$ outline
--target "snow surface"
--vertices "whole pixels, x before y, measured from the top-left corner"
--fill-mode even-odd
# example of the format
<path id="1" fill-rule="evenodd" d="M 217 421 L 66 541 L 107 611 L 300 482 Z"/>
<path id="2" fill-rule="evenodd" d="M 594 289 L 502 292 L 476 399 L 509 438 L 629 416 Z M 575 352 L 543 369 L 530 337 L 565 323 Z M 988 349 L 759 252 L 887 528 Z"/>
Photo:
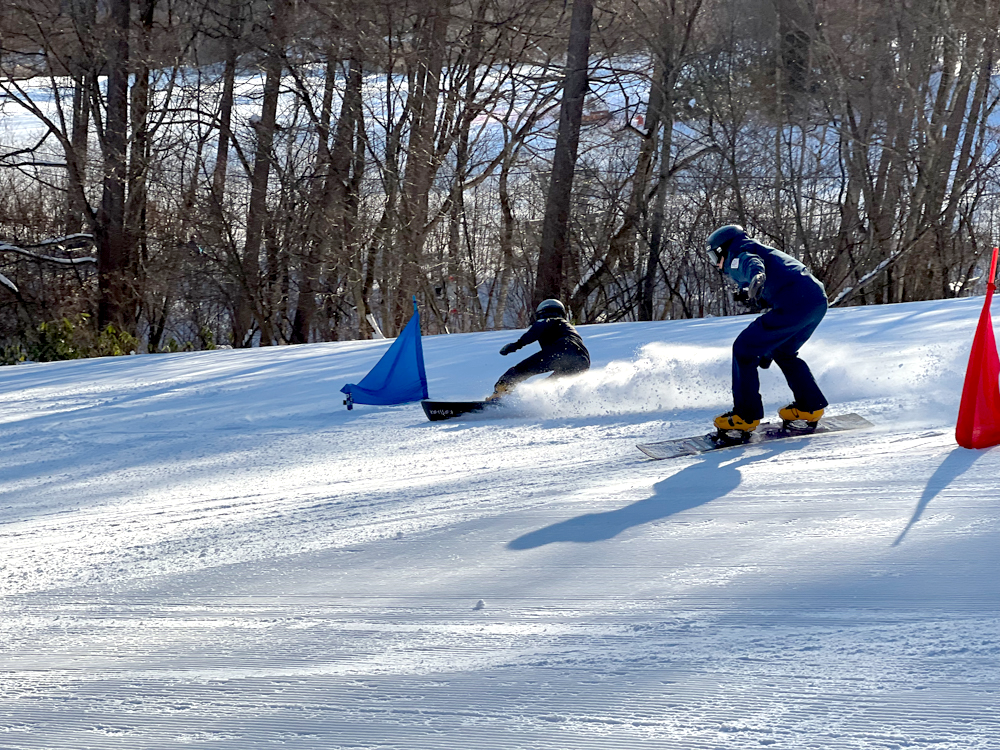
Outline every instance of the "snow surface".
<path id="1" fill-rule="evenodd" d="M 932 748 L 963 750 L 1000 747 L 1000 448 L 973 452 L 956 446 L 952 427 L 982 297 L 955 301 L 834 310 L 803 352 L 839 412 L 858 411 L 876 428 L 661 462 L 646 459 L 633 444 L 707 431 L 710 417 L 728 407 L 729 345 L 749 317 L 581 327 L 596 366 L 576 381 L 525 385 L 508 418 L 428 423 L 417 405 L 343 408 L 339 388 L 362 377 L 390 343 L 380 341 L 145 356 L 0 368 L 0 748 L 435 748 Z M 514 358 L 496 354 L 515 331 L 424 338 L 431 397 L 481 397 Z M 790 399 L 774 367 L 763 374 L 765 402 L 771 411 Z"/>

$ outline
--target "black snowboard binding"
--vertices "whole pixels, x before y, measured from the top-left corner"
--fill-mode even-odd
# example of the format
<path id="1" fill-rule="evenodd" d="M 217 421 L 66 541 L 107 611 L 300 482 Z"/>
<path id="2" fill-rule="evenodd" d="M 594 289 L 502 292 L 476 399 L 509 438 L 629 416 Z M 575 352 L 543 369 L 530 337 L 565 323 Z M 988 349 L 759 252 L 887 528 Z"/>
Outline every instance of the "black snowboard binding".
<path id="1" fill-rule="evenodd" d="M 747 444 L 751 441 L 753 433 L 749 431 L 739 430 L 725 430 L 719 427 L 715 433 L 707 435 L 717 446 L 731 446 Z"/>
<path id="2" fill-rule="evenodd" d="M 782 420 L 782 430 L 786 432 L 798 434 L 809 434 L 814 433 L 819 423 L 818 420 L 807 422 L 803 420 Z"/>

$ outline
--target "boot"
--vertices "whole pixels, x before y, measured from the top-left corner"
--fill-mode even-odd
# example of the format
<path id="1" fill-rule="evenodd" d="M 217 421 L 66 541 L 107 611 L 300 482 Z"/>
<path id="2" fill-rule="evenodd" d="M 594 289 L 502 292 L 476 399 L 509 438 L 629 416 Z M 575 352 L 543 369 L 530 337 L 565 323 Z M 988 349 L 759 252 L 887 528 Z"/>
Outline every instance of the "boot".
<path id="1" fill-rule="evenodd" d="M 509 393 L 513 390 L 512 387 L 505 383 L 498 382 L 495 386 L 494 392 L 484 400 L 488 403 L 494 403 L 500 400 L 505 395 Z"/>
<path id="2" fill-rule="evenodd" d="M 755 430 L 760 423 L 760 419 L 750 420 L 748 421 L 735 414 L 732 410 L 715 418 L 714 423 L 717 429 L 724 432 L 735 431 L 749 434 Z"/>
<path id="3" fill-rule="evenodd" d="M 824 408 L 812 411 L 807 411 L 800 409 L 794 402 L 778 410 L 779 417 L 783 420 L 784 426 L 787 428 L 789 424 L 794 421 L 801 421 L 806 423 L 810 428 L 814 428 L 824 413 Z"/>

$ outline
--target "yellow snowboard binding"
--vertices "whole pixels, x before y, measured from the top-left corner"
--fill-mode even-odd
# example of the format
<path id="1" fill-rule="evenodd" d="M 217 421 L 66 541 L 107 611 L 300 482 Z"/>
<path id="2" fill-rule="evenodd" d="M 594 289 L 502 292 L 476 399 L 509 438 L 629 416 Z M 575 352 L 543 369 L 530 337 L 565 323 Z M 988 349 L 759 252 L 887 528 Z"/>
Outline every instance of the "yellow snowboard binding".
<path id="1" fill-rule="evenodd" d="M 717 433 L 714 439 L 719 443 L 732 444 L 746 443 L 750 441 L 753 431 L 760 425 L 760 419 L 747 421 L 737 415 L 732 410 L 715 418 L 714 423 L 717 429 Z"/>
<path id="2" fill-rule="evenodd" d="M 778 410 L 778 414 L 782 421 L 784 430 L 795 429 L 812 431 L 816 429 L 818 423 L 824 412 L 823 408 L 812 411 L 805 411 L 798 408 L 794 402 Z"/>

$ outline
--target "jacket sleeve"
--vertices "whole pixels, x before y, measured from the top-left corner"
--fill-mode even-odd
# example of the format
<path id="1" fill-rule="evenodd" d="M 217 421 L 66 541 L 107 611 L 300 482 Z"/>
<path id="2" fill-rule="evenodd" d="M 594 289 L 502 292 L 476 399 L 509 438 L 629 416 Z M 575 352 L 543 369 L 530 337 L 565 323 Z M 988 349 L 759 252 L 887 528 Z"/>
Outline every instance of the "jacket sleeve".
<path id="1" fill-rule="evenodd" d="M 529 344 L 539 340 L 540 334 L 544 326 L 544 321 L 537 321 L 520 337 L 515 341 L 516 349 L 520 349 Z"/>
<path id="2" fill-rule="evenodd" d="M 765 271 L 765 264 L 761 258 L 751 253 L 743 252 L 727 258 L 726 272 L 737 284 L 741 290 L 746 288 L 752 279 Z"/>

